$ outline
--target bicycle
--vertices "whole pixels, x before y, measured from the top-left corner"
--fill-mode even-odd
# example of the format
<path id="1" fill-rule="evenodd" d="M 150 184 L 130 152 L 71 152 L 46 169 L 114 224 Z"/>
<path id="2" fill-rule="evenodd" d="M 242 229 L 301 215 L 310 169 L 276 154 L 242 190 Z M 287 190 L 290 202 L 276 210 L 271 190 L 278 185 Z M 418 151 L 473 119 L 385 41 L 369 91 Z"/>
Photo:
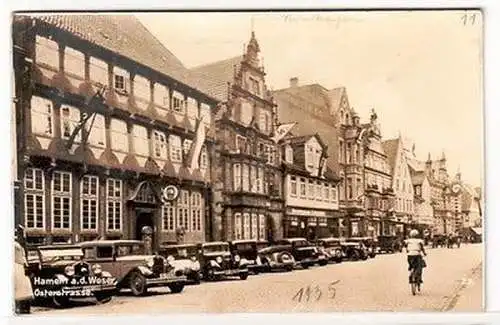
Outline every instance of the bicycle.
<path id="1" fill-rule="evenodd" d="M 423 266 L 419 264 L 419 266 L 412 268 L 410 272 L 410 283 L 412 295 L 416 295 L 417 290 L 419 292 L 421 291 L 422 275 Z"/>

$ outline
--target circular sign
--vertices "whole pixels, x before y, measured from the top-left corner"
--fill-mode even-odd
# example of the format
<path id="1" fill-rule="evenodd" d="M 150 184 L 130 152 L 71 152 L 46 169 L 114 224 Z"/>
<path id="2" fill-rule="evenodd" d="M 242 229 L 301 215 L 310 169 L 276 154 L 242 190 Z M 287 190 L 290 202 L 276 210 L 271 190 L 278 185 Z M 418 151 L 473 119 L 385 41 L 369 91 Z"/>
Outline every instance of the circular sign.
<path id="1" fill-rule="evenodd" d="M 456 183 L 452 185 L 452 191 L 454 194 L 458 194 L 460 192 L 461 188 L 460 184 Z"/>
<path id="2" fill-rule="evenodd" d="M 162 198 L 166 201 L 172 201 L 176 199 L 179 193 L 178 188 L 172 185 L 167 185 L 162 191 Z"/>

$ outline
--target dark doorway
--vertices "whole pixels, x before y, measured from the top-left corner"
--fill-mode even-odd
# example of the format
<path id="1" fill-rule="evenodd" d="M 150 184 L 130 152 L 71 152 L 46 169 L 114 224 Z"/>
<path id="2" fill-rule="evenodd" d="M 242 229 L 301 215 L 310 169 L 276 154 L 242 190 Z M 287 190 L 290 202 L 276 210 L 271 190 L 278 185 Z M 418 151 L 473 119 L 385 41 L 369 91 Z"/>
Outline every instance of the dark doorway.
<path id="1" fill-rule="evenodd" d="M 143 227 L 147 226 L 151 227 L 152 230 L 154 230 L 154 221 L 153 212 L 146 212 L 138 210 L 136 210 L 136 237 L 134 237 L 138 240 L 142 240 L 142 231 Z M 154 231 L 153 233 L 153 238 L 154 236 Z M 153 239 L 152 237 L 153 241 L 154 243 L 154 237 Z"/>

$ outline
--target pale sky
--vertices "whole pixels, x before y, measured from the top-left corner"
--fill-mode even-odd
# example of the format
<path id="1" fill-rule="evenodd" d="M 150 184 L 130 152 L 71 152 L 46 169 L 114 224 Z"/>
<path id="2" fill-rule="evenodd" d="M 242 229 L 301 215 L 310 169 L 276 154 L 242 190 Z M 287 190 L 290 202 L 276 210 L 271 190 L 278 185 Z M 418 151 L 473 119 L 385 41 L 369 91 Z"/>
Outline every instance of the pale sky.
<path id="1" fill-rule="evenodd" d="M 424 11 L 416 12 L 403 11 L 397 12 L 265 13 L 150 13 L 137 15 L 156 37 L 188 67 L 212 62 L 242 54 L 244 46 L 249 41 L 252 25 L 259 43 L 267 75 L 267 84 L 272 90 L 288 87 L 290 77 L 298 77 L 301 85 L 318 83 L 327 88 L 346 86 L 351 105 L 366 122 L 372 107 L 377 112 L 385 140 L 395 137 L 400 133 L 415 142 L 417 158 L 425 160 L 429 151 L 434 159 L 440 157 L 443 149 L 448 160 L 448 172 L 453 177 L 459 166 L 464 180 L 478 187 L 482 182 L 483 159 L 482 21 L 481 13 L 469 11 L 466 21 L 464 17 L 465 11 Z"/>

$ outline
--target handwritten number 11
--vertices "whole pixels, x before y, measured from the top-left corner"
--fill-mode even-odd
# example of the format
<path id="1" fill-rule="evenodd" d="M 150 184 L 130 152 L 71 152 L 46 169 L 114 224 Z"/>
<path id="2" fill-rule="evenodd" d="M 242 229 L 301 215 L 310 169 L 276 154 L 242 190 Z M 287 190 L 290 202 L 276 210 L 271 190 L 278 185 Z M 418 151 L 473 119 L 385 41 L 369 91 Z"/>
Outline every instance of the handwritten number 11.
<path id="1" fill-rule="evenodd" d="M 469 14 L 465 13 L 467 14 L 462 15 L 461 20 L 462 20 L 464 25 L 474 25 L 476 21 L 476 14 Z"/>

